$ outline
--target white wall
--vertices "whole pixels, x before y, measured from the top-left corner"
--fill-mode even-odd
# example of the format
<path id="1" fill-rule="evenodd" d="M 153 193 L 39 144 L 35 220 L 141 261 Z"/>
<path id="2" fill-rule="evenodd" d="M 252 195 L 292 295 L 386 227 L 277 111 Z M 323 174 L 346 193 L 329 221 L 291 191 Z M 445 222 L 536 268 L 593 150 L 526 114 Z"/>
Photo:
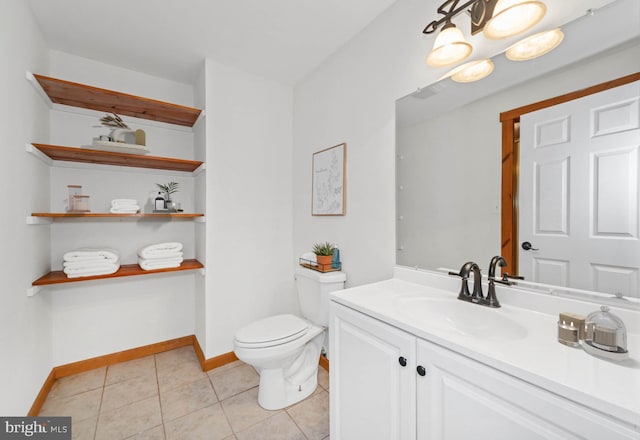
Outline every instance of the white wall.
<path id="1" fill-rule="evenodd" d="M 395 134 L 395 99 L 429 82 L 427 69 L 423 68 L 423 58 L 428 49 L 419 35 L 426 17 L 430 17 L 433 11 L 428 2 L 413 0 L 400 0 L 295 88 L 294 121 L 293 183 L 294 213 L 294 256 L 310 250 L 314 242 L 331 241 L 337 243 L 341 250 L 343 269 L 347 274 L 347 287 L 391 277 L 395 258 L 394 158 Z M 346 177 L 346 215 L 341 217 L 311 217 L 311 163 L 312 153 L 343 142 L 347 142 Z"/>
<path id="2" fill-rule="evenodd" d="M 3 1 L 0 17 L 0 93 L 3 103 L 0 107 L 0 131 L 2 135 L 2 146 L 0 150 L 0 171 L 4 184 L 5 207 L 0 224 L 0 242 L 3 250 L 0 254 L 0 271 L 2 282 L 0 291 L 0 414 L 19 416 L 27 413 L 51 369 L 52 350 L 49 341 L 51 322 L 49 298 L 45 295 L 28 298 L 25 293 L 32 281 L 48 270 L 49 232 L 47 227 L 26 225 L 25 219 L 34 209 L 47 204 L 49 177 L 47 167 L 41 162 L 25 152 L 25 145 L 35 139 L 48 137 L 47 107 L 26 78 L 26 71 L 47 71 L 48 55 L 44 41 L 25 3 L 20 0 Z"/>
<path id="3" fill-rule="evenodd" d="M 206 343 L 205 354 L 208 358 L 231 351 L 233 347 L 233 337 L 238 328 L 254 320 L 274 314 L 297 311 L 292 262 L 292 203 L 291 199 L 292 141 L 292 89 L 206 59 L 205 69 L 206 109 L 206 160 L 207 164 L 206 195 L 206 296 L 204 300 L 206 311 Z"/>
<path id="4" fill-rule="evenodd" d="M 478 261 L 485 270 L 492 256 L 500 254 L 501 198 L 501 124 L 498 117 L 500 113 L 549 97 L 555 96 L 636 72 L 640 69 L 640 44 L 636 43 L 624 49 L 583 61 L 471 103 L 441 115 L 407 127 L 398 127 L 397 153 L 403 157 L 397 164 L 398 184 L 404 187 L 397 192 L 398 212 L 404 219 L 398 223 L 398 245 L 404 247 L 398 254 L 398 264 L 433 269 L 440 267 L 456 269 L 466 261 Z"/>
<path id="5" fill-rule="evenodd" d="M 47 288 L 42 294 L 51 300 L 53 365 L 58 365 L 193 334 L 196 280 L 200 276 L 196 271 L 190 272 L 67 284 Z M 189 173 L 133 168 L 61 163 L 50 169 L 50 188 L 46 191 L 50 199 L 50 210 L 64 213 L 68 184 L 81 185 L 84 194 L 90 195 L 90 210 L 97 212 L 107 212 L 113 198 L 135 198 L 142 204 L 143 211 L 151 212 L 149 197 L 157 191 L 156 183 L 178 182 L 181 188 L 173 197 L 187 213 L 195 210 L 194 177 Z M 184 243 L 184 258 L 195 258 L 195 224 L 191 221 L 177 221 L 114 219 L 68 219 L 56 221 L 48 227 L 51 232 L 50 269 L 61 270 L 63 253 L 82 247 L 109 247 L 120 251 L 121 264 L 136 264 L 136 251 L 149 244 L 168 241 L 178 241 Z M 193 87 L 52 50 L 49 76 L 193 107 Z M 100 126 L 99 120 L 105 113 L 55 105 L 50 112 L 50 137 L 42 142 L 66 146 L 90 145 L 93 137 L 110 132 L 108 128 Z M 146 130 L 146 142 L 153 155 L 189 159 L 194 157 L 194 134 L 190 128 L 123 116 L 130 128 Z"/>

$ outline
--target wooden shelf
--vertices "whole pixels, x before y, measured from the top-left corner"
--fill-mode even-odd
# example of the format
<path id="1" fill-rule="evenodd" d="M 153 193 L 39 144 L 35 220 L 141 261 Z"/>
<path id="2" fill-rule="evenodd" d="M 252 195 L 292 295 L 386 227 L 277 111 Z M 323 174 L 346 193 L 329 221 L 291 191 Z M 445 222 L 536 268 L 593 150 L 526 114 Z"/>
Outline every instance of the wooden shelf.
<path id="1" fill-rule="evenodd" d="M 202 165 L 203 162 L 188 160 L 162 157 L 111 152 L 81 148 L 49 145 L 45 144 L 31 143 L 34 147 L 53 160 L 89 163 L 133 167 L 179 171 L 192 172 Z"/>
<path id="2" fill-rule="evenodd" d="M 62 271 L 52 271 L 33 282 L 31 286 L 42 286 L 69 283 L 92 280 L 114 278 L 162 273 L 200 269 L 204 267 L 200 262 L 194 259 L 189 259 L 183 261 L 180 267 L 146 271 L 142 269 L 136 264 L 121 265 L 119 270 L 115 274 L 73 278 L 68 278 L 66 274 Z"/>
<path id="3" fill-rule="evenodd" d="M 199 109 L 164 102 L 90 86 L 40 75 L 32 74 L 52 102 L 77 107 L 113 113 L 178 125 L 192 127 L 201 113 Z"/>
<path id="4" fill-rule="evenodd" d="M 201 213 L 146 213 L 126 214 L 104 213 L 93 212 L 85 213 L 62 213 L 40 212 L 30 214 L 34 217 L 59 218 L 167 218 L 188 219 L 202 217 L 205 215 Z"/>

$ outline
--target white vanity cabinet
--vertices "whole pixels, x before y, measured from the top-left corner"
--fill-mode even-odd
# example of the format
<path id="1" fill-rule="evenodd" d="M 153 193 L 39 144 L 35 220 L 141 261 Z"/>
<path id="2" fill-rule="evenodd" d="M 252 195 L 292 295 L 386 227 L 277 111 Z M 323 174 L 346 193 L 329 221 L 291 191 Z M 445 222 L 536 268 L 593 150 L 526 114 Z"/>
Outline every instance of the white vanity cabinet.
<path id="1" fill-rule="evenodd" d="M 477 361 L 332 301 L 331 306 L 331 440 L 390 439 L 448 440 L 477 439 L 497 440 L 558 439 L 639 439 L 638 432 L 600 413 Z M 401 365 L 399 357 L 406 359 L 406 366 Z"/>
<path id="2" fill-rule="evenodd" d="M 330 399 L 331 440 L 343 440 L 403 440 L 416 438 L 416 366 L 415 361 L 416 345 L 414 336 L 348 308 L 332 302 L 330 316 L 331 350 L 330 378 L 331 388 Z"/>

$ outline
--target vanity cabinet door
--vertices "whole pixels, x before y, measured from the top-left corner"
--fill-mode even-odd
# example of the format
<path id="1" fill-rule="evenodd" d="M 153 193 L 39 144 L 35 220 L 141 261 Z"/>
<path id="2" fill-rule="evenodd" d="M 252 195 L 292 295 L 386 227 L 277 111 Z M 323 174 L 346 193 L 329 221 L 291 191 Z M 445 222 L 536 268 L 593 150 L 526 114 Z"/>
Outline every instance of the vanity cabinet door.
<path id="1" fill-rule="evenodd" d="M 330 356 L 331 402 L 330 406 L 331 440 L 414 440 L 416 433 L 415 404 L 415 337 L 379 321 L 336 303 L 332 301 L 330 312 L 331 351 Z"/>
<path id="2" fill-rule="evenodd" d="M 638 439 L 638 433 L 629 427 L 619 424 L 599 413 L 480 363 L 423 340 L 417 340 L 418 365 L 425 367 L 425 375 L 417 378 L 417 438 L 421 440 L 457 440 L 461 439 L 488 440 L 547 440 L 592 439 L 596 440 Z"/>

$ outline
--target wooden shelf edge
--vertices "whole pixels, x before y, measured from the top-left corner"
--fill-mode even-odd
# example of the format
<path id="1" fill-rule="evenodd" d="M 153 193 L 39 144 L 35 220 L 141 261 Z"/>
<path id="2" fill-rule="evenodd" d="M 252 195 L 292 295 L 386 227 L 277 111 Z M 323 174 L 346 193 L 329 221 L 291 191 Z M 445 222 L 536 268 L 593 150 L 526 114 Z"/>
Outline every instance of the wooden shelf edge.
<path id="1" fill-rule="evenodd" d="M 37 74 L 31 74 L 51 101 L 54 103 L 118 114 L 184 126 L 192 127 L 196 122 L 202 111 L 199 109 L 138 96 L 100 88 Z"/>
<path id="2" fill-rule="evenodd" d="M 61 284 L 94 280 L 126 277 L 130 276 L 147 275 L 162 273 L 203 269 L 204 267 L 197 259 L 185 259 L 179 268 L 170 268 L 154 270 L 143 270 L 136 264 L 121 265 L 119 270 L 115 274 L 73 278 L 68 278 L 63 271 L 52 271 L 33 282 L 31 286 L 41 286 Z"/>
<path id="3" fill-rule="evenodd" d="M 30 144 L 47 157 L 52 160 L 76 162 L 131 167 L 145 168 L 187 172 L 194 172 L 203 165 L 203 162 L 184 159 L 180 159 L 145 155 L 139 155 L 88 149 L 84 148 L 61 146 L 37 143 Z"/>
<path id="4" fill-rule="evenodd" d="M 32 217 L 49 218 L 181 218 L 188 219 L 202 217 L 205 215 L 201 213 L 148 213 L 126 214 L 102 213 L 64 213 L 42 212 L 35 212 L 31 214 Z"/>

